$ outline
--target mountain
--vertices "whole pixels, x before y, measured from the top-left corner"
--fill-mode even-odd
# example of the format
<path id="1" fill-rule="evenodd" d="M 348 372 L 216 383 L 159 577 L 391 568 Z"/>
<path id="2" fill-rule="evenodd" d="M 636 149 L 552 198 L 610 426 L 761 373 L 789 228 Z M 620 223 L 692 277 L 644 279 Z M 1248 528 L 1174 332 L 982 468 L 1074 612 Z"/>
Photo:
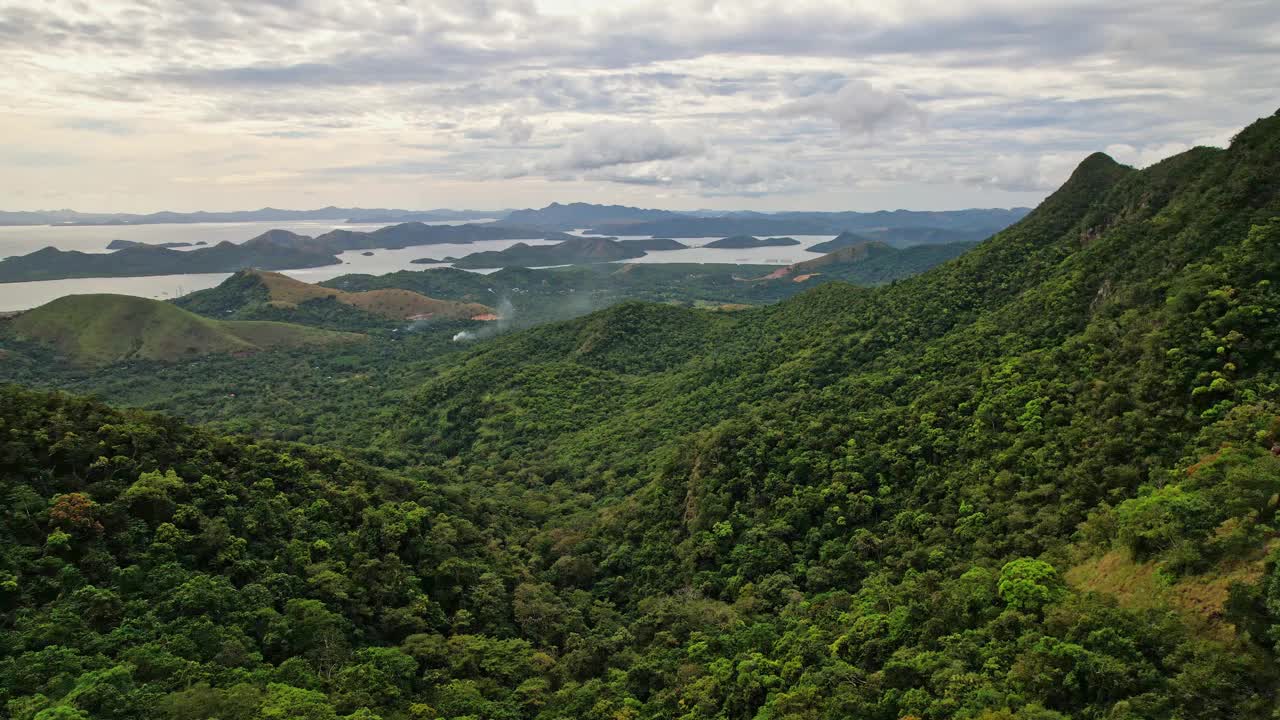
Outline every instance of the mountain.
<path id="1" fill-rule="evenodd" d="M 122 277 L 178 274 L 234 272 L 243 268 L 282 269 L 316 267 L 337 264 L 341 262 L 332 254 L 304 243 L 278 242 L 271 238 L 261 236 L 241 245 L 223 242 L 211 247 L 182 251 L 160 247 L 136 246 L 109 253 L 85 253 L 77 251 L 63 251 L 50 247 L 22 256 L 9 257 L 0 262 L 0 282 L 14 282 L 95 277 Z"/>
<path id="2" fill-rule="evenodd" d="M 380 210 L 363 210 L 357 209 L 349 213 L 346 222 L 351 223 L 386 223 L 391 224 L 417 221 L 428 222 L 452 222 L 474 220 L 482 220 L 503 217 L 510 213 L 510 209 L 490 210 L 461 210 L 439 209 L 424 211 Z"/>
<path id="3" fill-rule="evenodd" d="M 635 610 L 624 618 L 673 628 L 677 649 L 666 655 L 654 634 L 636 642 L 666 673 L 641 705 L 653 716 L 677 715 L 682 701 L 702 703 L 707 717 L 1103 717 L 1141 706 L 1150 717 L 1266 716 L 1274 708 L 1277 564 L 1270 540 L 1280 468 L 1280 413 L 1276 402 L 1280 259 L 1280 122 L 1278 115 L 1243 130 L 1226 151 L 1200 147 L 1138 172 L 1094 154 L 1032 214 L 959 258 L 906 281 L 868 291 L 830 283 L 775 306 L 716 316 L 629 303 L 577 320 L 498 339 L 439 372 L 404 410 L 404 441 L 472 468 L 512 465 L 601 499 L 574 528 L 575 543 L 540 567 L 588 565 L 592 596 Z M 744 703 L 727 672 L 782 672 L 788 662 L 804 669 Z M 626 678 L 648 677 L 649 664 L 620 662 Z M 664 625 L 659 617 L 677 607 L 693 620 Z M 1101 669 L 1113 682 L 1070 680 Z"/>
<path id="4" fill-rule="evenodd" d="M 275 272 L 245 270 L 237 273 L 216 287 L 189 294 L 175 300 L 173 304 L 208 317 L 253 320 L 285 320 L 310 325 L 332 326 L 342 321 L 344 329 L 363 329 L 378 319 L 395 321 L 456 320 L 497 320 L 496 310 L 483 304 L 438 300 L 406 289 L 386 288 L 352 292 L 306 283 Z M 351 309 L 356 317 L 331 306 L 336 305 Z"/>
<path id="5" fill-rule="evenodd" d="M 762 213 L 744 212 L 703 215 L 684 214 L 653 220 L 592 224 L 588 234 L 609 235 L 646 235 L 676 237 L 720 237 L 734 235 L 826 235 L 848 231 L 883 234 L 877 238 L 898 246 L 931 242 L 981 240 L 1023 218 L 1029 210 L 1025 208 L 1008 209 L 976 209 L 953 211 L 880 211 L 867 213 L 851 212 L 796 212 Z"/>
<path id="6" fill-rule="evenodd" d="M 868 238 L 847 231 L 841 233 L 832 239 L 824 242 L 809 246 L 806 250 L 819 253 L 828 253 L 845 248 L 856 247 L 862 246 L 869 242 Z"/>
<path id="7" fill-rule="evenodd" d="M 148 214 L 106 213 L 83 213 L 70 210 L 16 212 L 0 212 L 0 225 L 46 225 L 57 224 L 80 225 L 126 225 L 288 221 L 327 220 L 344 220 L 348 222 L 401 222 L 413 220 L 446 221 L 489 218 L 502 215 L 504 211 L 444 210 L 416 211 L 385 209 L 339 208 L 330 206 L 314 210 L 283 210 L 270 207 L 249 211 L 213 212 L 200 211 L 187 213 L 166 211 Z"/>
<path id="8" fill-rule="evenodd" d="M 623 224 L 619 223 L 594 225 L 585 233 L 595 235 L 645 235 L 657 237 L 686 238 L 768 235 L 774 236 L 826 234 L 832 230 L 827 223 L 804 218 L 796 219 L 775 219 L 771 216 L 753 218 L 677 216 L 667 219 Z"/>
<path id="9" fill-rule="evenodd" d="M 562 242 L 547 246 L 531 246 L 520 242 L 502 251 L 488 251 L 470 254 L 453 263 L 456 268 L 478 269 L 506 267 L 534 267 L 586 263 L 612 262 L 618 260 L 640 257 L 645 255 L 645 251 L 624 245 L 611 238 L 588 238 L 573 237 Z"/>
<path id="10" fill-rule="evenodd" d="M 5 330 L 18 340 L 50 346 L 79 365 L 99 365 L 134 359 L 172 361 L 218 353 L 249 353 L 267 349 L 351 342 L 360 339 L 360 335 L 331 332 L 282 323 L 244 322 L 221 322 L 204 318 L 164 302 L 119 295 L 74 295 L 61 298 L 2 322 Z"/>
<path id="11" fill-rule="evenodd" d="M 707 248 L 744 249 L 766 247 L 799 245 L 800 241 L 787 237 L 758 238 L 747 235 L 738 235 L 727 237 L 708 243 L 703 246 Z"/>
<path id="12" fill-rule="evenodd" d="M 504 224 L 562 230 L 570 230 L 604 224 L 621 224 L 654 221 L 677 217 L 677 213 L 669 211 L 646 209 L 616 205 L 598 205 L 583 203 L 573 203 L 567 204 L 553 203 L 541 209 L 527 209 L 513 211 L 501 219 Z"/>
<path id="13" fill-rule="evenodd" d="M 492 224 L 429 225 L 418 222 L 408 222 L 367 232 L 338 229 L 318 236 L 315 240 L 318 245 L 336 252 L 374 248 L 397 249 L 414 246 L 434 244 L 468 244 L 479 241 L 511 239 L 533 239 L 566 240 L 574 236 L 534 228 Z"/>
<path id="14" fill-rule="evenodd" d="M 400 340 L 377 347 L 395 362 L 354 367 L 355 353 L 299 357 L 243 398 L 180 390 L 194 408 L 259 404 L 346 445 L 342 450 L 225 434 L 76 397 L 0 387 L 3 451 L 0 587 L 0 681 L 7 714 L 21 718 L 690 718 L 958 718 L 989 720 L 1274 717 L 1280 680 L 1280 555 L 1275 540 L 1280 491 L 1280 288 L 1280 114 L 1245 127 L 1226 150 L 1196 148 L 1140 171 L 1093 154 L 1033 212 L 961 256 L 914 277 L 870 289 L 829 282 L 777 304 L 725 313 L 640 301 L 494 338 L 424 361 L 398 352 Z M 230 389 L 261 381 L 241 366 L 220 380 Z M 573 268 L 572 273 L 626 273 L 626 266 Z M 895 251 L 872 244 L 862 262 Z M 231 413 L 251 433 L 259 418 Z M 312 397 L 288 394 L 311 382 Z"/>

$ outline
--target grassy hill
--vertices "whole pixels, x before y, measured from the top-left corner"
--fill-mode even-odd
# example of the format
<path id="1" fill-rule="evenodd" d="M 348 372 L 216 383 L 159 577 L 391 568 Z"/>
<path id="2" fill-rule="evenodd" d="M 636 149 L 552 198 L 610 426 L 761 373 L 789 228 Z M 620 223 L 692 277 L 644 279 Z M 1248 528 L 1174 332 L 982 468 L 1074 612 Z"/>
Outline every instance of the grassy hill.
<path id="1" fill-rule="evenodd" d="M 137 359 L 171 361 L 209 354 L 228 353 L 239 354 L 274 348 L 329 344 L 357 340 L 361 336 L 272 322 L 226 322 L 210 320 L 164 302 L 126 296 L 100 294 L 67 296 L 21 314 L 5 322 L 7 328 L 17 339 L 51 346 L 77 364 L 94 365 Z"/>
<path id="2" fill-rule="evenodd" d="M 289 320 L 308 324 L 339 325 L 356 329 L 382 321 L 445 320 L 492 320 L 497 318 L 494 308 L 478 303 L 435 299 L 404 288 L 383 288 L 352 292 L 303 282 L 279 273 L 247 270 L 234 275 L 215 288 L 190 294 L 174 301 L 179 306 L 213 318 Z"/>

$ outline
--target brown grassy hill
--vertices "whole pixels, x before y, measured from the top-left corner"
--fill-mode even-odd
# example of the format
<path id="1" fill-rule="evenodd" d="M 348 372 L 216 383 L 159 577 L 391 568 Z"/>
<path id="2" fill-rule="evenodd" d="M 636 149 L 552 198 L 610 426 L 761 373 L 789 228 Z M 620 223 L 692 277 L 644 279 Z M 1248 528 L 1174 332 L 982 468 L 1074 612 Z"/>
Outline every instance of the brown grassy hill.
<path id="1" fill-rule="evenodd" d="M 398 289 L 382 289 L 363 292 L 348 292 L 306 283 L 279 273 L 258 271 L 245 271 L 257 277 L 268 293 L 268 302 L 275 306 L 288 308 L 312 300 L 330 298 L 372 314 L 391 319 L 465 319 L 486 320 L 497 319 L 493 308 L 477 303 L 465 303 L 434 299 L 413 291 Z"/>

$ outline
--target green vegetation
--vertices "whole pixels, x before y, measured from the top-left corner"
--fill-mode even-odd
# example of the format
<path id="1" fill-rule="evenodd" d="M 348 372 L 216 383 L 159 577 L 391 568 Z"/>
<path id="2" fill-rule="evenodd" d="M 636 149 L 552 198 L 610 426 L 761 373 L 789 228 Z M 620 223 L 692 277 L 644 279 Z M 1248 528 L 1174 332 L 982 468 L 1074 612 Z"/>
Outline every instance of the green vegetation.
<path id="1" fill-rule="evenodd" d="M 171 361 L 214 353 L 244 354 L 271 348 L 322 345 L 360 340 L 361 336 L 275 322 L 233 322 L 209 320 L 164 302 L 120 295 L 76 295 L 64 297 L 5 321 L 5 331 L 16 339 L 50 346 L 76 365 L 100 365 L 129 360 Z"/>
<path id="2" fill-rule="evenodd" d="M 1280 670 L 1280 553 L 1275 548 L 1280 468 L 1280 114 L 1244 129 L 1227 151 L 1198 148 L 1138 172 L 1095 154 L 1031 215 L 965 254 L 918 276 L 871 289 L 830 282 L 776 304 L 726 314 L 638 301 L 466 346 L 427 332 L 383 343 L 384 363 L 358 358 L 305 399 L 312 433 L 347 450 L 237 437 L 62 395 L 0 390 L 0 491 L 7 500 L 0 538 L 0 700 L 11 718 L 464 718 L 1005 720 L 1276 717 Z M 474 279 L 440 271 L 342 279 L 350 292 L 414 279 L 431 298 L 535 286 L 547 296 L 604 270 L 595 267 L 552 274 L 514 270 Z M 296 363 L 336 362 L 293 350 L 247 358 L 245 376 L 293 352 L 299 387 L 313 381 Z M 209 413 L 217 399 L 191 394 L 185 413 Z M 433 342 L 453 348 L 412 361 Z M 882 254 L 875 245 L 861 247 L 860 264 Z M 761 287 L 803 286 L 786 276 Z"/>

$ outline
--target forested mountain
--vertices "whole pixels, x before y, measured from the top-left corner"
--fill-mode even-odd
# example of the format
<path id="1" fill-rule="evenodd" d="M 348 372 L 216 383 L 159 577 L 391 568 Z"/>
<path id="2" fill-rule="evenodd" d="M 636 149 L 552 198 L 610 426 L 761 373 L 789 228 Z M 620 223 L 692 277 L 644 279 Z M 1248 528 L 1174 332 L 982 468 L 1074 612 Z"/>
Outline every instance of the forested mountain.
<path id="1" fill-rule="evenodd" d="M 773 718 L 975 718 L 1002 720 L 1271 717 L 1277 710 L 1280 577 L 1273 548 L 1280 481 L 1280 114 L 1246 127 L 1227 150 L 1197 148 L 1138 172 L 1095 154 L 1031 215 L 957 258 L 915 277 L 871 289 L 831 282 L 774 305 L 727 313 L 631 301 L 573 320 L 498 337 L 424 368 L 425 382 L 373 422 L 318 416 L 342 427 L 350 452 L 235 438 L 74 398 L 9 389 L 0 394 L 0 488 L 8 499 L 0 558 L 0 697 L 12 718 Z M 368 467 L 382 455 L 403 461 L 395 473 Z"/>

